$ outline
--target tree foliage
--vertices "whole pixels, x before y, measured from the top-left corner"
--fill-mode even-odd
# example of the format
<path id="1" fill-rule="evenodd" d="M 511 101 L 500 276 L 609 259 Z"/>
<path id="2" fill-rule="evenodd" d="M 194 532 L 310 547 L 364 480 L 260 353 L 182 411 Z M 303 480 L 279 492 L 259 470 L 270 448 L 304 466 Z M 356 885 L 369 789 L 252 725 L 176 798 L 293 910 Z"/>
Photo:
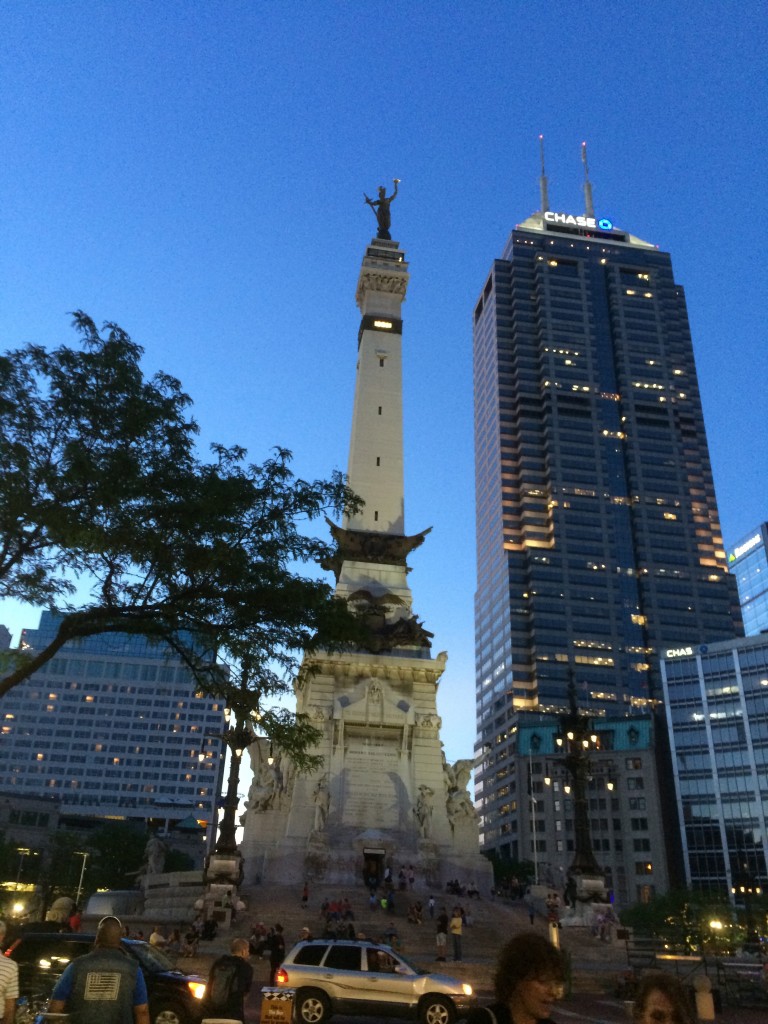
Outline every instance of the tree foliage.
<path id="1" fill-rule="evenodd" d="M 724 923 L 729 923 L 734 913 L 725 894 L 684 889 L 676 889 L 657 896 L 646 903 L 638 903 L 621 911 L 619 915 L 621 923 L 632 928 L 637 932 L 654 936 L 678 951 L 687 953 L 698 952 L 705 948 L 712 939 L 711 921 L 717 919 Z"/>
<path id="2" fill-rule="evenodd" d="M 303 651 L 343 644 L 361 637 L 361 626 L 324 580 L 305 575 L 305 567 L 331 555 L 331 543 L 313 536 L 306 525 L 326 514 L 360 507 L 339 473 L 315 482 L 296 478 L 290 469 L 291 453 L 278 448 L 261 464 L 248 463 L 245 448 L 213 445 L 209 461 L 199 458 L 195 445 L 197 426 L 189 414 L 190 401 L 178 381 L 162 373 L 146 380 L 140 366 L 142 351 L 117 324 L 107 323 L 101 331 L 80 311 L 73 321 L 83 340 L 82 349 L 28 347 L 6 353 L 0 361 L 0 595 L 46 606 L 60 615 L 56 636 L 44 650 L 12 652 L 0 683 L 0 697 L 24 681 L 69 641 L 104 633 L 139 634 L 170 647 L 189 665 L 201 690 L 241 704 L 283 748 L 298 755 L 314 735 L 311 725 L 274 706 L 270 699 L 286 691 Z"/>

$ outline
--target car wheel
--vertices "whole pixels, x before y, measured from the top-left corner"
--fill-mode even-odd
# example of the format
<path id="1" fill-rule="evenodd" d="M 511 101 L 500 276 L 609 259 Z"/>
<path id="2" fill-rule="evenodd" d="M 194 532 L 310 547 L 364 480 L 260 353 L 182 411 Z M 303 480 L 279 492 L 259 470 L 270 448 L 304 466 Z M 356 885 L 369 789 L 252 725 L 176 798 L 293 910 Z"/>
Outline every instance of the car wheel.
<path id="1" fill-rule="evenodd" d="M 304 1024 L 320 1024 L 331 1016 L 329 1001 L 325 994 L 319 990 L 305 989 L 298 992 L 295 1003 L 295 1013 L 296 1019 Z"/>
<path id="2" fill-rule="evenodd" d="M 420 1021 L 424 1024 L 453 1024 L 456 1015 L 454 1006 L 449 1000 L 437 995 L 424 997 L 420 1005 Z"/>
<path id="3" fill-rule="evenodd" d="M 151 1024 L 187 1024 L 187 1016 L 180 1006 L 169 1003 L 160 1005 L 153 1010 L 150 1016 Z"/>

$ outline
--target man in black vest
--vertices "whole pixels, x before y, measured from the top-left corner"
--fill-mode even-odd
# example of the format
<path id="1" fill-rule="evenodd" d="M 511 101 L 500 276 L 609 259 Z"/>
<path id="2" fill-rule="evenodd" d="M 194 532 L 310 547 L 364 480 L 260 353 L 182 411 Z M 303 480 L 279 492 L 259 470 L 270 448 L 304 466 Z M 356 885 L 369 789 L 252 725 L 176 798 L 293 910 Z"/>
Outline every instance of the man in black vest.
<path id="1" fill-rule="evenodd" d="M 93 951 L 71 962 L 65 970 L 54 988 L 49 1006 L 50 1013 L 70 1013 L 79 1024 L 150 1024 L 146 984 L 138 963 L 121 949 L 123 927 L 116 917 L 106 917 L 99 923 Z"/>

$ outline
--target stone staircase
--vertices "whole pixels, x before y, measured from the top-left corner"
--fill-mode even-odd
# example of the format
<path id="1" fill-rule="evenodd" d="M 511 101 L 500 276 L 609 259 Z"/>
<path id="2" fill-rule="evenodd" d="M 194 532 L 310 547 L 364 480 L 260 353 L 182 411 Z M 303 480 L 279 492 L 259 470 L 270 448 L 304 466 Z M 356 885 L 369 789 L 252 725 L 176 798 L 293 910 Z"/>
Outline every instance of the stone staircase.
<path id="1" fill-rule="evenodd" d="M 229 934 L 247 934 L 251 922 L 264 922 L 267 926 L 282 923 L 288 949 L 299 938 L 303 927 L 308 927 L 314 937 L 321 937 L 324 925 L 319 909 L 324 901 L 349 899 L 354 915 L 355 929 L 369 938 L 380 939 L 392 922 L 397 930 L 399 951 L 422 969 L 442 972 L 468 981 L 481 993 L 490 994 L 497 953 L 504 942 L 519 932 L 531 930 L 528 910 L 521 902 L 504 899 L 471 899 L 435 892 L 435 918 L 444 906 L 449 915 L 454 906 L 462 905 L 472 921 L 463 932 L 463 960 L 458 963 L 451 961 L 450 936 L 447 963 L 436 963 L 435 921 L 429 918 L 426 907 L 430 892 L 426 887 L 395 893 L 395 913 L 369 909 L 367 889 L 361 884 L 356 887 L 311 886 L 306 910 L 301 904 L 301 887 L 254 887 L 241 893 L 246 909 Z M 572 984 L 574 990 L 613 991 L 617 978 L 627 966 L 624 943 L 605 943 L 594 937 L 588 928 L 572 927 L 559 930 L 561 946 L 571 957 L 575 967 Z M 424 908 L 421 926 L 407 921 L 408 904 L 420 899 Z M 548 923 L 538 915 L 532 929 L 548 935 Z"/>

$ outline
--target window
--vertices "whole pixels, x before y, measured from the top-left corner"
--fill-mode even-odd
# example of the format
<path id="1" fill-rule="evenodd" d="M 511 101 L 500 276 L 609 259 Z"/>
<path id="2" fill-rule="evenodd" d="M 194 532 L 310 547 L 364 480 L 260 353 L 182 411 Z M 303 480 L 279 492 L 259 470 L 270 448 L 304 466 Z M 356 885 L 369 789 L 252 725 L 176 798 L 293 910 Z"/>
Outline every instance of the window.
<path id="1" fill-rule="evenodd" d="M 335 945 L 330 947 L 324 966 L 326 969 L 333 969 L 361 971 L 361 947 L 344 945 Z"/>

